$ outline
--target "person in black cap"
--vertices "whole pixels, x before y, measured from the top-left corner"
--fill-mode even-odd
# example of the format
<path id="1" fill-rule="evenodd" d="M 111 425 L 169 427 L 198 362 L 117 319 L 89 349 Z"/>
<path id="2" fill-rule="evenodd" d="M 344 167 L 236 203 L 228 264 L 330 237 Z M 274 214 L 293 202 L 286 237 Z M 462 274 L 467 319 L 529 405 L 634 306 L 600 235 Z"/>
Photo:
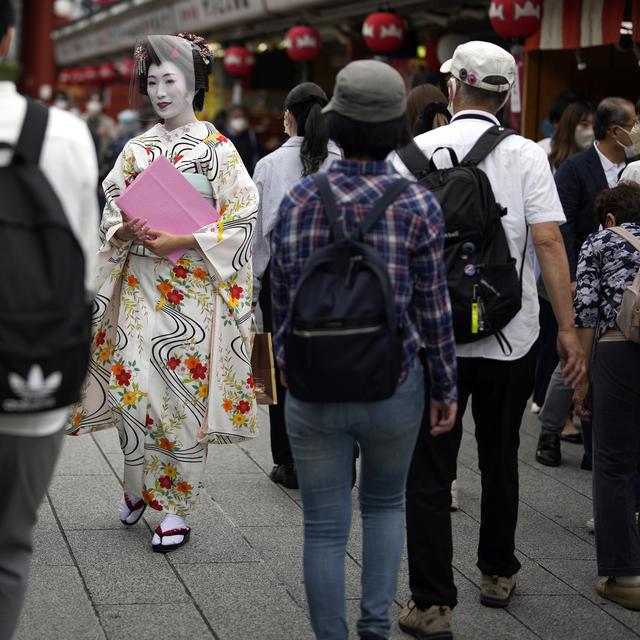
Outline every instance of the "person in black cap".
<path id="1" fill-rule="evenodd" d="M 341 158 L 341 152 L 335 143 L 329 140 L 326 126 L 321 110 L 328 102 L 327 96 L 319 86 L 310 82 L 304 82 L 293 88 L 285 98 L 283 119 L 284 131 L 290 137 L 281 147 L 258 161 L 252 178 L 259 191 L 260 200 L 253 246 L 254 303 L 259 302 L 263 317 L 264 331 L 273 331 L 269 262 L 270 258 L 269 238 L 277 220 L 278 207 L 286 191 L 302 177 L 328 167 L 333 161 Z M 290 489 L 298 489 L 298 484 L 290 446 L 285 428 L 284 415 L 284 398 L 285 390 L 280 383 L 279 374 L 276 370 L 276 380 L 278 404 L 269 406 L 271 446 L 274 467 L 270 475 L 271 480 Z"/>

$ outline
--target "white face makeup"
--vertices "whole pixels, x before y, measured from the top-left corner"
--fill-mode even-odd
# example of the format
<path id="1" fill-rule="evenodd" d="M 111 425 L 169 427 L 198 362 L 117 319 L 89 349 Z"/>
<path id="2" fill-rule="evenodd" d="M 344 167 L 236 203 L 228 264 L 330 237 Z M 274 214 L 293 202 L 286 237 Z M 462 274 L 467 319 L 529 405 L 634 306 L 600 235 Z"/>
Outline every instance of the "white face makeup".
<path id="1" fill-rule="evenodd" d="M 194 94 L 188 90 L 184 74 L 177 65 L 169 61 L 164 61 L 159 65 L 151 64 L 148 71 L 147 84 L 147 92 L 152 105 L 158 116 L 166 121 L 173 119 L 186 111 L 191 113 Z"/>

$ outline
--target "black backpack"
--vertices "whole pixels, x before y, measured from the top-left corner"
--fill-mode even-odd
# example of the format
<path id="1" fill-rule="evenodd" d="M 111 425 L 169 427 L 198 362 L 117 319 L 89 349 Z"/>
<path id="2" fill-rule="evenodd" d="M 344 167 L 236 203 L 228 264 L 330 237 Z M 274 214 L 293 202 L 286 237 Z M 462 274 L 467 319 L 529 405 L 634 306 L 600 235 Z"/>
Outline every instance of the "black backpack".
<path id="1" fill-rule="evenodd" d="M 0 148 L 13 150 L 12 163 L 0 167 L 0 236 L 2 243 L 0 256 L 0 414 L 35 413 L 68 406 L 78 400 L 87 369 L 90 349 L 90 307 L 87 303 L 84 282 L 84 258 L 82 250 L 70 227 L 59 199 L 39 167 L 39 159 L 48 120 L 48 109 L 29 99 L 21 134 L 14 148 L 6 143 L 0 143 Z"/>
<path id="2" fill-rule="evenodd" d="M 501 218 L 507 211 L 497 203 L 490 183 L 486 175 L 477 165 L 488 156 L 500 142 L 517 132 L 495 125 L 484 133 L 460 163 L 453 149 L 444 146 L 450 155 L 453 168 L 438 169 L 432 158 L 428 160 L 413 141 L 398 152 L 399 157 L 420 183 L 429 189 L 437 199 L 443 211 L 446 229 L 444 253 L 456 343 L 470 343 L 494 334 L 506 354 L 510 353 L 511 347 L 501 331 L 520 310 L 522 295 L 521 271 L 518 275 L 515 260 L 510 254 Z"/>
<path id="3" fill-rule="evenodd" d="M 375 249 L 364 242 L 364 237 L 409 182 L 405 178 L 395 181 L 375 204 L 352 237 L 346 236 L 342 218 L 338 216 L 336 204 L 326 174 L 314 174 L 315 179 L 331 228 L 331 243 L 313 253 L 305 265 L 294 296 L 285 343 L 286 372 L 289 390 L 296 399 L 311 402 L 365 402 L 382 400 L 392 396 L 397 386 L 402 362 L 402 331 L 397 327 L 395 298 L 385 261 Z"/>

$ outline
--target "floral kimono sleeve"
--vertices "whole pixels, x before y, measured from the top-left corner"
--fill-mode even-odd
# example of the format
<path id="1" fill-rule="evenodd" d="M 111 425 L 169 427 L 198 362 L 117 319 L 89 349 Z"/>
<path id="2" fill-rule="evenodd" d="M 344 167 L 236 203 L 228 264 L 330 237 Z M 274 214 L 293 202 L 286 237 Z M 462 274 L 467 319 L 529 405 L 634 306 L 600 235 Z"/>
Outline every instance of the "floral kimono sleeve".
<path id="1" fill-rule="evenodd" d="M 115 201 L 140 172 L 138 168 L 133 150 L 132 140 L 125 145 L 114 166 L 105 179 L 102 184 L 105 195 L 106 203 L 102 215 L 100 226 L 100 236 L 102 241 L 101 252 L 107 252 L 110 248 L 109 244 L 115 233 L 123 224 L 123 215 Z"/>
<path id="2" fill-rule="evenodd" d="M 257 190 L 232 143 L 225 141 L 214 147 L 218 162 L 208 170 L 220 215 L 219 221 L 194 234 L 196 239 L 216 278 L 220 283 L 231 283 L 241 271 L 250 270 L 251 264 L 251 249 L 259 199 Z M 244 291 L 248 295 L 251 302 L 250 291 Z"/>

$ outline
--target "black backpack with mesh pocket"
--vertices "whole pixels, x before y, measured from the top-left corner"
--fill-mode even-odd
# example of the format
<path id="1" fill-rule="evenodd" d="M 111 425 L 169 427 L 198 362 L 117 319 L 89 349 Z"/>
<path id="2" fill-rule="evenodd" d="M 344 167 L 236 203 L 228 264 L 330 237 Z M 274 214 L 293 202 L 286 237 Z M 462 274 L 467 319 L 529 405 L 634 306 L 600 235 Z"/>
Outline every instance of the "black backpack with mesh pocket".
<path id="1" fill-rule="evenodd" d="M 522 289 L 522 268 L 518 274 L 515 259 L 511 256 L 501 219 L 507 212 L 496 200 L 488 177 L 477 165 L 489 155 L 501 141 L 517 132 L 494 125 L 483 134 L 463 160 L 459 161 L 453 149 L 446 147 L 438 148 L 448 151 L 453 167 L 439 170 L 432 159 L 427 158 L 413 141 L 398 152 L 399 157 L 420 183 L 430 190 L 438 201 L 443 211 L 446 230 L 444 253 L 456 343 L 470 343 L 494 334 L 505 354 L 509 354 L 512 348 L 501 331 L 521 309 Z"/>
<path id="2" fill-rule="evenodd" d="M 39 160 L 48 120 L 48 109 L 29 99 L 23 128 L 15 147 L 1 142 L 0 149 L 12 151 L 12 159 L 8 165 L 0 166 L 0 236 L 2 243 L 0 254 L 0 408 L 0 415 L 37 413 L 67 406 L 78 400 L 88 366 L 90 343 L 90 306 L 87 302 L 84 283 L 85 269 L 83 252 L 69 224 L 59 199 L 40 168 Z"/>

